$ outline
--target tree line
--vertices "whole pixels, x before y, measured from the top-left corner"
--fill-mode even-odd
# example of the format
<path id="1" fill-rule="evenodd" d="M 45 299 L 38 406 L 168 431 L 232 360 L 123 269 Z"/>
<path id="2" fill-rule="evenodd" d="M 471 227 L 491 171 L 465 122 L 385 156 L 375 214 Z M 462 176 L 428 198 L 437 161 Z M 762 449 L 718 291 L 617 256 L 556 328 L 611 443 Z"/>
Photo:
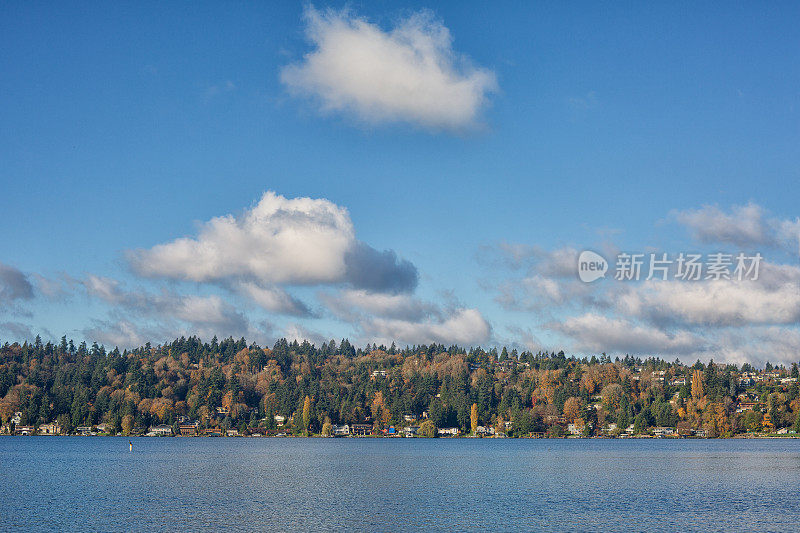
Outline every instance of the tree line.
<path id="1" fill-rule="evenodd" d="M 620 434 L 632 427 L 634 434 L 648 434 L 656 427 L 684 428 L 714 437 L 750 432 L 775 432 L 782 428 L 800 433 L 800 406 L 797 365 L 762 368 L 697 362 L 690 366 L 653 357 L 568 356 L 563 353 L 457 347 L 433 344 L 401 348 L 372 345 L 357 348 L 347 340 L 324 342 L 319 348 L 308 342 L 279 340 L 271 348 L 231 338 L 204 342 L 193 336 L 154 346 L 149 343 L 133 350 L 107 350 L 99 344 L 75 343 L 63 336 L 60 342 L 7 343 L 0 346 L 0 419 L 6 427 L 17 412 L 20 425 L 38 425 L 56 421 L 67 434 L 79 427 L 106 424 L 110 433 L 135 433 L 156 424 L 176 425 L 179 420 L 194 420 L 202 427 L 275 430 L 282 419 L 284 430 L 304 434 L 327 432 L 336 424 L 371 424 L 376 431 L 426 421 L 425 433 L 434 428 L 459 428 L 461 433 L 474 433 L 480 425 L 510 436 L 560 436 L 576 427 L 584 436 Z"/>

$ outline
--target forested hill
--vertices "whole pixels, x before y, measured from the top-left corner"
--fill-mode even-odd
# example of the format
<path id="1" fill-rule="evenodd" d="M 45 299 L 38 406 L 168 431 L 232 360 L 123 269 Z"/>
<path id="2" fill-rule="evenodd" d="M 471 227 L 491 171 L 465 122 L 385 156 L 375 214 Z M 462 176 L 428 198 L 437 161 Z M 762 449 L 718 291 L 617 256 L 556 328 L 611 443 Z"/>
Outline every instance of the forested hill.
<path id="1" fill-rule="evenodd" d="M 16 414 L 17 424 L 36 425 L 57 421 L 65 433 L 79 426 L 107 425 L 109 432 L 136 433 L 156 424 L 177 425 L 176 420 L 195 420 L 200 427 L 238 428 L 245 433 L 257 428 L 275 429 L 277 414 L 287 418 L 283 431 L 319 433 L 325 424 L 371 424 L 377 433 L 391 426 L 399 428 L 426 417 L 440 428 L 459 428 L 461 433 L 475 432 L 476 424 L 513 437 L 538 433 L 558 437 L 568 430 L 585 435 L 649 434 L 656 428 L 675 428 L 685 434 L 724 436 L 747 432 L 785 432 L 800 429 L 797 365 L 759 369 L 710 363 L 687 366 L 654 358 L 567 357 L 564 353 L 537 353 L 430 345 L 403 349 L 381 346 L 355 347 L 346 340 L 315 345 L 280 340 L 270 349 L 230 338 L 222 341 L 182 338 L 160 346 L 147 345 L 131 351 L 107 351 L 100 345 L 75 344 L 63 337 L 60 343 L 4 344 L 0 350 L 0 417 L 5 426 Z"/>

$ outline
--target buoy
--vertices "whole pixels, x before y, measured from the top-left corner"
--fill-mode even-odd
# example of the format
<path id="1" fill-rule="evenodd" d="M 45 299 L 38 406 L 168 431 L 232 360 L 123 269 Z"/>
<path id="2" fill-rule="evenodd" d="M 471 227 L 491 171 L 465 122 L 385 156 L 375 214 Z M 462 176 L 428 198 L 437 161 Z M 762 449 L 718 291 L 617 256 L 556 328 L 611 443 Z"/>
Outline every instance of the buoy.
<path id="1" fill-rule="evenodd" d="M 132 443 L 133 442 L 129 441 L 129 451 L 132 452 Z"/>

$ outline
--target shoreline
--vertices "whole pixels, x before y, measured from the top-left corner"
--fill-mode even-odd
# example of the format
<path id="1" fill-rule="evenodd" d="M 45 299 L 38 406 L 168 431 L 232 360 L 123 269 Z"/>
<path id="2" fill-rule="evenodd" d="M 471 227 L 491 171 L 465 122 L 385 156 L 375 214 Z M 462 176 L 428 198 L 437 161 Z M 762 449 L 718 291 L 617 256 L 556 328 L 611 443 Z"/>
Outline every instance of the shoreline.
<path id="1" fill-rule="evenodd" d="M 596 436 L 592 437 L 573 436 L 555 437 L 480 437 L 468 436 L 446 437 L 403 437 L 399 436 L 387 437 L 377 435 L 326 437 L 319 435 L 304 436 L 298 435 L 241 435 L 235 436 L 201 435 L 186 436 L 176 435 L 170 436 L 160 435 L 156 436 L 152 435 L 54 435 L 50 434 L 34 435 L 18 435 L 0 434 L 0 438 L 5 437 L 11 438 L 44 437 L 62 438 L 67 437 L 92 438 L 181 439 L 264 439 L 268 438 L 275 439 L 393 439 L 420 440 L 472 440 L 476 439 L 487 440 L 672 440 L 676 441 L 689 440 L 763 440 L 800 439 L 800 435 L 796 434 L 784 435 L 754 435 L 742 434 L 729 437 L 667 437 L 645 436 L 615 437 Z"/>

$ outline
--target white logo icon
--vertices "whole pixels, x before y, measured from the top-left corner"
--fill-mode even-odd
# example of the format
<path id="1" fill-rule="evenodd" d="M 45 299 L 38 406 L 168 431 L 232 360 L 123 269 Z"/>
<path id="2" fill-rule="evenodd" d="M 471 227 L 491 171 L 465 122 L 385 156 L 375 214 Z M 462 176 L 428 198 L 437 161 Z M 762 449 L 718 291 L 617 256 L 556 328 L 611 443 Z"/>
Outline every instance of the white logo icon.
<path id="1" fill-rule="evenodd" d="M 608 263 L 602 256 L 592 251 L 587 250 L 581 252 L 578 259 L 578 273 L 580 280 L 587 283 L 592 282 L 604 276 L 608 269 Z"/>

